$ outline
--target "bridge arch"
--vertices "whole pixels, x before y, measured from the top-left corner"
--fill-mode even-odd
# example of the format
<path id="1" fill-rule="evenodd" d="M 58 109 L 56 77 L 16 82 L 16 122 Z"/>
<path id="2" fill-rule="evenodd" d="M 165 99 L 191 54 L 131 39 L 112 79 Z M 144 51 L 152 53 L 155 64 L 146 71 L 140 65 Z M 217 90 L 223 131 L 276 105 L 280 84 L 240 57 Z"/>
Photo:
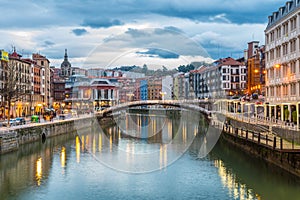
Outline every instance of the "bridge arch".
<path id="1" fill-rule="evenodd" d="M 147 100 L 143 101 L 135 101 L 121 104 L 111 107 L 105 109 L 101 111 L 96 113 L 96 116 L 103 117 L 107 116 L 112 113 L 120 111 L 128 108 L 140 106 L 157 105 L 167 106 L 171 106 L 190 110 L 197 111 L 203 114 L 207 117 L 211 115 L 211 111 L 209 109 L 212 103 L 213 102 L 202 100 L 204 101 L 198 100 L 187 100 L 183 101 L 175 100 Z"/>

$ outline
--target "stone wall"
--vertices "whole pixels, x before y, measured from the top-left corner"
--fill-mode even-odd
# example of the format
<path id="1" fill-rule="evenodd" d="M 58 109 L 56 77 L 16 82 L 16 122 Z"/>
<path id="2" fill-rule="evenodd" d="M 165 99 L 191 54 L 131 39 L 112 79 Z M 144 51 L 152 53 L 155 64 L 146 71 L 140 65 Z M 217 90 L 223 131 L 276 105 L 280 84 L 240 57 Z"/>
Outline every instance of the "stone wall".
<path id="1" fill-rule="evenodd" d="M 287 171 L 300 177 L 300 152 L 291 152 L 279 150 L 275 149 L 275 150 L 269 147 L 262 145 L 256 143 L 242 138 L 236 137 L 223 131 L 222 134 L 222 138 L 231 144 L 232 144 L 238 147 L 250 155 L 258 157 L 277 166 L 286 170 Z"/>
<path id="2" fill-rule="evenodd" d="M 240 128 L 257 132 L 263 132 L 270 131 L 270 127 L 265 125 L 259 124 L 253 124 L 236 120 L 232 118 L 227 118 L 227 120 L 229 120 L 231 125 L 234 127 L 236 127 Z M 292 130 L 285 129 L 280 127 L 274 127 L 273 125 L 272 130 L 274 134 L 279 136 L 282 138 L 287 140 L 291 142 L 293 141 L 296 143 L 300 144 L 300 131 Z"/>
<path id="3" fill-rule="evenodd" d="M 45 140 L 46 138 L 55 136 L 67 133 L 71 133 L 80 129 L 86 128 L 91 126 L 96 119 L 92 117 L 82 118 L 61 121 L 49 123 L 36 124 L 32 126 L 13 127 L 8 130 L 0 132 L 0 154 L 6 153 L 11 151 L 18 150 L 19 146 L 24 144 L 40 140 Z"/>

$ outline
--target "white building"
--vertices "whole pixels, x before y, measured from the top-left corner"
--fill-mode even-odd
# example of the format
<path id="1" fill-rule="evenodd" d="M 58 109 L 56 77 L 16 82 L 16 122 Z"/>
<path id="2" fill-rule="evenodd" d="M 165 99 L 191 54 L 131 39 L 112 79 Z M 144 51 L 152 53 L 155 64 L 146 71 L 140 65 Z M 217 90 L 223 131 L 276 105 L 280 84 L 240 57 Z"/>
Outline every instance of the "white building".
<path id="1" fill-rule="evenodd" d="M 266 102 L 267 102 L 265 115 L 266 117 L 275 118 L 284 121 L 288 120 L 293 122 L 299 124 L 299 117 L 300 89 L 300 0 L 292 0 L 294 1 L 289 1 L 283 6 L 269 16 L 269 21 L 265 31 L 266 53 L 266 68 L 267 72 L 266 83 Z"/>
<path id="2" fill-rule="evenodd" d="M 162 77 L 162 94 L 164 98 L 161 99 L 168 100 L 172 100 L 172 92 L 173 84 L 173 80 L 172 76 L 164 76 L 166 77 Z"/>
<path id="3" fill-rule="evenodd" d="M 223 98 L 241 94 L 245 90 L 246 86 L 246 66 L 242 63 L 237 61 L 229 57 L 215 61 L 213 66 L 202 66 L 196 70 L 190 71 L 190 82 L 194 91 L 196 98 L 200 99 L 207 98 Z"/>

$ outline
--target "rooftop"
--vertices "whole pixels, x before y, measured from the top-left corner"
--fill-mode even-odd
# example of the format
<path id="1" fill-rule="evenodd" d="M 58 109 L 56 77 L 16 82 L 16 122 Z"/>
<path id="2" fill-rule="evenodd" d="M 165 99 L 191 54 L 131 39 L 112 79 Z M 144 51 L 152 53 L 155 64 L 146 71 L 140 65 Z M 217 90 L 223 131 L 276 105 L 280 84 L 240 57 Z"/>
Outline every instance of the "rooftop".
<path id="1" fill-rule="evenodd" d="M 279 8 L 279 10 L 272 13 L 272 15 L 268 16 L 268 24 L 266 29 L 270 28 L 271 27 L 276 24 L 283 18 L 287 16 L 289 14 L 297 10 L 299 10 L 300 6 L 300 0 L 289 0 L 291 1 L 287 1 L 285 5 Z"/>

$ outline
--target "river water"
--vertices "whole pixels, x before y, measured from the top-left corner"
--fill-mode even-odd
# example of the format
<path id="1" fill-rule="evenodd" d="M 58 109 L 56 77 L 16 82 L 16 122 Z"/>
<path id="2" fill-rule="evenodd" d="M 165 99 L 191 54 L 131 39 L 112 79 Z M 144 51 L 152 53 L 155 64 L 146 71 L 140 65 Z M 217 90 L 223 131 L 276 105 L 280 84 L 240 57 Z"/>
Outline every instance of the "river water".
<path id="1" fill-rule="evenodd" d="M 169 118 L 165 116 L 145 115 L 132 115 L 127 114 L 113 125 L 105 125 L 101 129 L 97 126 L 80 131 L 76 134 L 72 133 L 48 139 L 44 142 L 37 142 L 21 146 L 19 151 L 0 156 L 0 199 L 130 199 L 229 199 L 263 199 L 268 200 L 285 199 L 300 199 L 300 179 L 280 169 L 250 156 L 235 148 L 220 139 L 211 152 L 207 151 L 208 155 L 204 156 L 202 147 L 208 143 L 207 132 L 208 128 L 205 124 L 205 120 L 200 117 L 195 117 L 195 113 L 186 114 L 180 118 Z"/>

